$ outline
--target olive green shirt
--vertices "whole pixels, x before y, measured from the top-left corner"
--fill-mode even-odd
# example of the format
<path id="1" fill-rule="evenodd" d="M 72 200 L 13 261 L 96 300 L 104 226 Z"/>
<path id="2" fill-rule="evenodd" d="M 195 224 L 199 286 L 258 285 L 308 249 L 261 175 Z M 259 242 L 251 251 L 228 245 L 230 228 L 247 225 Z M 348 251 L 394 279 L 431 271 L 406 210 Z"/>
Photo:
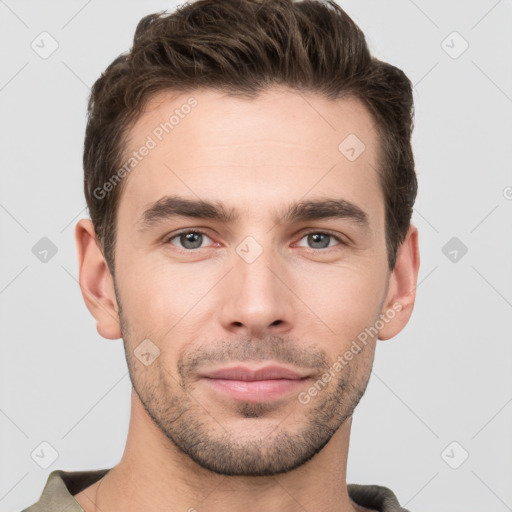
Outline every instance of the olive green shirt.
<path id="1" fill-rule="evenodd" d="M 55 470 L 49 474 L 45 487 L 37 503 L 26 508 L 21 512 L 85 512 L 73 496 L 90 486 L 105 475 L 110 469 L 100 469 L 102 470 L 71 472 L 60 470 Z M 348 484 L 348 493 L 351 499 L 358 505 L 380 512 L 409 512 L 400 506 L 394 493 L 386 487 L 375 485 L 366 485 Z"/>

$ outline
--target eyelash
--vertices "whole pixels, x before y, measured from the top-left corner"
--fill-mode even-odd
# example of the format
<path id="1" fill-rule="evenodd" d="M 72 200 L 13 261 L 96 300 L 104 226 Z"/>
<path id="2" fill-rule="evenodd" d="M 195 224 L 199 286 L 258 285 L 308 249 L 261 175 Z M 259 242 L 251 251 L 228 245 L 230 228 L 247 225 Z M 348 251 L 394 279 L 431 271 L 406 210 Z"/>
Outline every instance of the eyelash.
<path id="1" fill-rule="evenodd" d="M 211 238 L 207 232 L 200 229 L 187 229 L 176 233 L 172 234 L 172 236 L 166 237 L 164 241 L 165 244 L 170 244 L 172 240 L 184 234 L 194 233 L 195 234 L 201 234 Z M 335 239 L 341 246 L 347 246 L 348 243 L 338 236 L 328 231 L 311 230 L 311 231 L 306 232 L 300 237 L 299 241 L 305 237 L 312 234 L 317 234 L 326 235 L 330 237 Z M 203 247 L 195 249 L 185 249 L 175 246 L 176 249 L 182 252 L 186 253 L 190 253 L 204 249 Z M 326 251 L 334 247 L 329 247 L 318 249 L 307 247 L 302 247 L 316 252 L 321 251 Z"/>
<path id="2" fill-rule="evenodd" d="M 179 237 L 184 234 L 194 233 L 195 234 L 201 234 L 211 238 L 208 233 L 200 229 L 187 229 L 176 233 L 170 236 L 165 238 L 164 243 L 166 244 L 170 244 L 172 240 Z M 204 248 L 192 249 L 185 249 L 175 246 L 177 250 L 188 253 L 191 253 L 199 250 Z"/>

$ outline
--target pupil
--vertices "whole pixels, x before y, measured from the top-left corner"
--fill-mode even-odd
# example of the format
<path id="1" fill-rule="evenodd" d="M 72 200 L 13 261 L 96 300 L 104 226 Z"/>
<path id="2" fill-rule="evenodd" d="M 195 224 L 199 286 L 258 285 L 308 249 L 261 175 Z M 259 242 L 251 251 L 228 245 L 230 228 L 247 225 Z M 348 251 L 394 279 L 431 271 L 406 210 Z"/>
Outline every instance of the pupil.
<path id="1" fill-rule="evenodd" d="M 202 238 L 202 234 L 198 233 L 186 233 L 188 234 L 181 235 L 181 242 L 184 247 L 189 249 L 193 249 L 197 248 L 201 246 Z"/>
<path id="2" fill-rule="evenodd" d="M 311 241 L 314 248 L 325 248 L 329 246 L 329 235 L 322 234 L 316 233 L 318 234 L 313 234 L 309 235 L 310 243 Z"/>

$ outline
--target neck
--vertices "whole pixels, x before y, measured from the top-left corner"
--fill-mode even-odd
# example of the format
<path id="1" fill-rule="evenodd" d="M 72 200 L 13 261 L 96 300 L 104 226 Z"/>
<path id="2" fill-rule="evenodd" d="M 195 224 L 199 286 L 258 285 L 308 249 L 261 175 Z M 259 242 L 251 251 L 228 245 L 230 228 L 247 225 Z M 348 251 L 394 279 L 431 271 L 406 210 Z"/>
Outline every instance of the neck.
<path id="1" fill-rule="evenodd" d="M 289 472 L 272 476 L 252 477 L 218 475 L 201 467 L 180 451 L 158 428 L 147 415 L 134 390 L 132 390 L 132 410 L 126 447 L 121 461 L 96 483 L 94 493 L 83 492 L 78 496 L 91 496 L 82 500 L 75 497 L 87 512 L 98 510 L 133 512 L 143 509 L 159 512 L 174 510 L 221 512 L 275 510 L 290 512 L 308 510 L 308 512 L 326 511 L 354 512 L 364 510 L 351 501 L 348 495 L 346 483 L 346 469 L 351 422 L 351 417 L 341 426 L 325 447 L 308 462 Z M 96 498 L 95 492 L 101 482 L 101 489 Z"/>

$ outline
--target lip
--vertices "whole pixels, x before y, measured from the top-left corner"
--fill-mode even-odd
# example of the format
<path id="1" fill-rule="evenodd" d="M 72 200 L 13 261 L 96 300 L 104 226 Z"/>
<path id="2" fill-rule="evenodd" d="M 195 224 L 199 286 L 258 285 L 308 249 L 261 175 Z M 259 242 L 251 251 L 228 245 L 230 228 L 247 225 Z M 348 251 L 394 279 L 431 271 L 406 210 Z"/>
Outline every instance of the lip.
<path id="1" fill-rule="evenodd" d="M 217 392 L 234 399 L 255 403 L 276 400 L 299 390 L 310 375 L 305 373 L 300 373 L 296 371 L 282 366 L 272 365 L 259 368 L 251 368 L 241 365 L 210 371 L 201 375 L 203 381 L 212 389 Z"/>
<path id="2" fill-rule="evenodd" d="M 256 381 L 280 379 L 296 380 L 304 378 L 309 375 L 305 373 L 301 374 L 301 373 L 285 367 L 277 365 L 269 365 L 258 368 L 250 368 L 246 366 L 238 365 L 230 367 L 218 369 L 201 374 L 202 377 L 217 379 L 221 379 L 247 381 Z"/>

